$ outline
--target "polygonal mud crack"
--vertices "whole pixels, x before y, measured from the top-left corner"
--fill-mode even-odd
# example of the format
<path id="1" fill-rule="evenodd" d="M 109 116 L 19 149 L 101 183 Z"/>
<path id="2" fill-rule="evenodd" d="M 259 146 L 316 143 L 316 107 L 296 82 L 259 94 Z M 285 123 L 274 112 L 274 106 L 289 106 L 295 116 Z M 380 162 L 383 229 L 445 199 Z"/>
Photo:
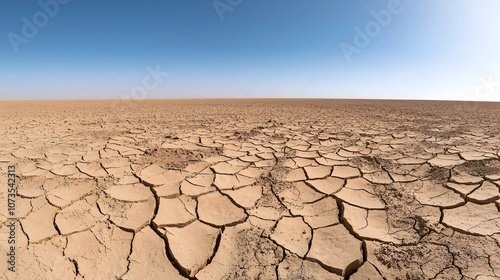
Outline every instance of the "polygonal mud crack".
<path id="1" fill-rule="evenodd" d="M 206 265 L 215 252 L 216 244 L 220 234 L 220 230 L 197 221 L 196 221 L 182 228 L 165 228 L 165 234 L 167 238 L 170 252 L 179 266 L 183 269 L 186 274 L 192 277 L 201 269 Z"/>
<path id="2" fill-rule="evenodd" d="M 306 257 L 308 259 L 320 263 L 325 269 L 343 276 L 348 274 L 362 265 L 363 261 L 362 246 L 362 242 L 352 236 L 343 225 L 336 225 L 313 230 L 313 235 L 311 247 Z"/>
<path id="3" fill-rule="evenodd" d="M 284 250 L 268 239 L 260 236 L 261 231 L 253 227 L 247 222 L 231 227 L 227 227 L 222 235 L 219 247 L 211 263 L 196 274 L 197 279 L 229 278 L 230 279 L 254 279 L 259 276 L 267 279 L 276 278 L 276 266 L 280 263 L 284 256 Z"/>

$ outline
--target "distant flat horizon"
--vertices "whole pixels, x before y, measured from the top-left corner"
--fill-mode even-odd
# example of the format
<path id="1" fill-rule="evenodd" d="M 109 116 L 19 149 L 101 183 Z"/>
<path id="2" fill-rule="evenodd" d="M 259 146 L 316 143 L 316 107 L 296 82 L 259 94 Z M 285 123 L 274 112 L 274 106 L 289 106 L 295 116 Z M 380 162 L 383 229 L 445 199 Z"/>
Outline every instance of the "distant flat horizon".
<path id="1" fill-rule="evenodd" d="M 459 102 L 465 103 L 469 102 L 486 103 L 500 103 L 500 101 L 476 101 L 458 100 L 436 99 L 406 99 L 402 98 L 400 99 L 378 98 L 327 98 L 321 97 L 317 98 L 311 97 L 307 98 L 303 97 L 295 97 L 291 98 L 283 97 L 284 98 L 276 97 L 249 98 L 245 97 L 230 98 L 222 97 L 212 97 L 202 98 L 194 97 L 192 98 L 152 98 L 132 100 L 112 99 L 71 99 L 0 99 L 0 102 L 35 102 L 42 101 L 40 102 L 61 101 L 76 102 L 80 101 L 84 102 L 89 101 L 118 101 L 140 104 L 141 102 L 156 101 L 197 101 L 195 100 L 204 101 L 202 100 L 211 101 L 222 100 L 235 101 L 254 100 L 263 101 L 270 100 L 268 101 L 287 100 L 323 100 L 332 101 L 336 100 L 343 101 L 394 101 L 437 102 Z"/>

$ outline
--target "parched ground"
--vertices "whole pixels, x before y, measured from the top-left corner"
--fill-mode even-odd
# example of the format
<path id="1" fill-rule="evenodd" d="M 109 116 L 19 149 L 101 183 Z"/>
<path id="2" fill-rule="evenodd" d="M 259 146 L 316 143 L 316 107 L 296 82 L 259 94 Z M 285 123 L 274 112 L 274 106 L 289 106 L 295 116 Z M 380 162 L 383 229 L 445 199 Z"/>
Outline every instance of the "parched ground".
<path id="1" fill-rule="evenodd" d="M 62 101 L 0 102 L 0 252 L 0 279 L 406 279 L 500 279 L 500 104 L 404 101 L 300 100 L 154 100 L 150 101 Z M 7 165 L 17 164 L 18 187 L 17 208 L 17 273 L 7 272 Z"/>

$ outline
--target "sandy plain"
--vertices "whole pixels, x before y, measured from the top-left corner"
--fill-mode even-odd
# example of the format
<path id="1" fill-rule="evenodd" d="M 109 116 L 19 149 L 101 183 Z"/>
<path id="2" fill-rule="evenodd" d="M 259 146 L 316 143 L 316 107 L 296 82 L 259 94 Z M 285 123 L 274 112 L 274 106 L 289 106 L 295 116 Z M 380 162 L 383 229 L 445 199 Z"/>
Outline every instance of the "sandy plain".
<path id="1" fill-rule="evenodd" d="M 16 163 L 18 180 L 17 214 L 18 220 L 16 273 L 8 272 L 6 260 L 0 260 L 1 279 L 388 279 L 500 279 L 500 104 L 447 102 L 343 100 L 220 100 L 88 101 L 0 101 L 0 179 L 0 255 L 5 256 L 7 249 L 7 165 Z"/>

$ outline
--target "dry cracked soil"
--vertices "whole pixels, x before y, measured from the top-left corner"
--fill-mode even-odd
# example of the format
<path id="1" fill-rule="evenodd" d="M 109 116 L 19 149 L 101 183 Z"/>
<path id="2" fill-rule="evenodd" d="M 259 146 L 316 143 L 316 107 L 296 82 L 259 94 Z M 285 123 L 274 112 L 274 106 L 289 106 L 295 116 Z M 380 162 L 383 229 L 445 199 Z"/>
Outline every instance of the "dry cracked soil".
<path id="1" fill-rule="evenodd" d="M 0 197 L 0 279 L 364 279 L 500 279 L 500 108 L 499 104 L 409 101 L 297 100 L 153 100 L 149 101 L 19 101 L 0 102 L 0 176 L 2 183 Z M 11 164 L 16 165 L 17 187 L 16 211 L 17 221 L 17 255 L 16 272 L 9 271 L 5 253 L 8 249 L 7 168 Z"/>

